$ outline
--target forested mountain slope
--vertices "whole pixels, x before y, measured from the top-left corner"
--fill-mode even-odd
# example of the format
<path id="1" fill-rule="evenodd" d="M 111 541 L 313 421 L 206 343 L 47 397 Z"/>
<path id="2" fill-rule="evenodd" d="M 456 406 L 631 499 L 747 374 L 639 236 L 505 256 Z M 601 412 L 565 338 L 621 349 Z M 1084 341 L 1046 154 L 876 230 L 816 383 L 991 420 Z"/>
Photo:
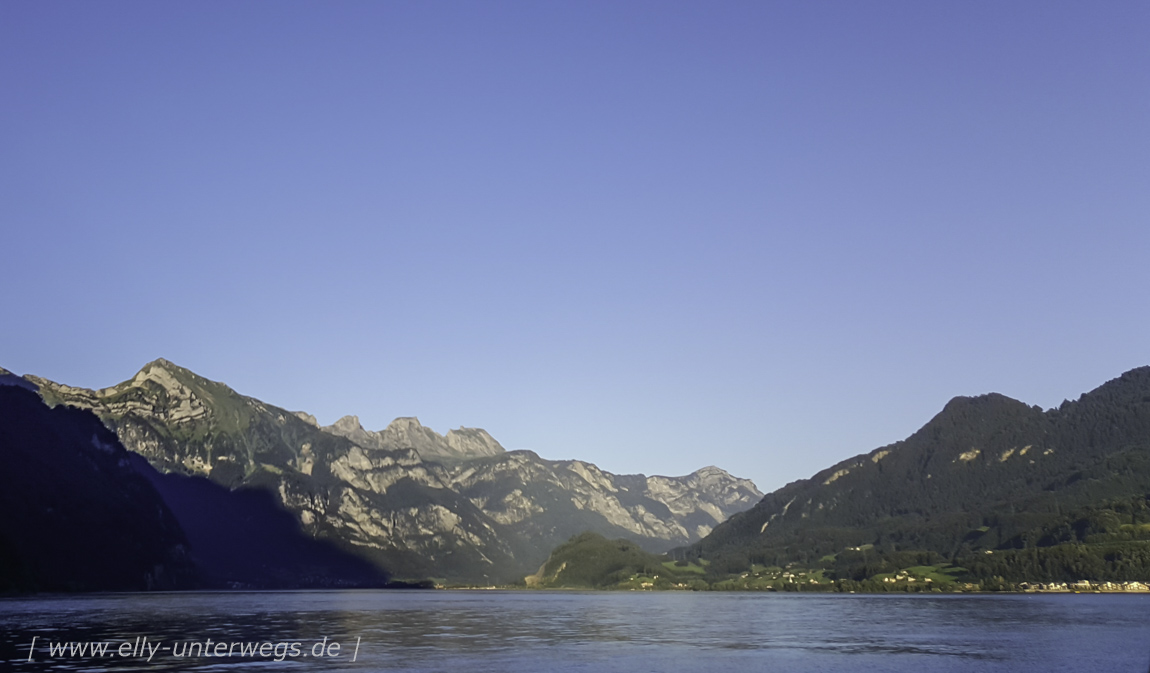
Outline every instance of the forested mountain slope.
<path id="1" fill-rule="evenodd" d="M 794 482 L 764 497 L 755 507 L 732 517 L 699 543 L 676 551 L 678 558 L 711 558 L 714 573 L 731 572 L 757 565 L 816 564 L 829 555 L 861 556 L 864 547 L 872 549 L 870 564 L 886 554 L 909 550 L 926 550 L 952 560 L 971 559 L 990 552 L 1084 541 L 1089 525 L 1081 522 L 1085 511 L 1127 512 L 1126 527 L 1141 525 L 1128 510 L 1142 510 L 1150 487 L 1150 366 L 1130 371 L 1073 401 L 1046 411 L 997 394 L 955 398 L 935 417 L 907 439 L 833 465 L 808 479 Z M 1083 535 L 1060 538 L 1051 532 L 1076 527 Z"/>

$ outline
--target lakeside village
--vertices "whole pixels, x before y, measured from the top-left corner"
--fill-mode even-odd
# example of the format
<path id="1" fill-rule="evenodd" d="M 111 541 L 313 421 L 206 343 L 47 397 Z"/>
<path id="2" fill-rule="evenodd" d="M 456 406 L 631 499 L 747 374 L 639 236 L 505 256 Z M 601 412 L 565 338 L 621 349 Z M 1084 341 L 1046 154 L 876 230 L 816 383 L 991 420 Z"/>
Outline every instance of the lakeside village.
<path id="1" fill-rule="evenodd" d="M 540 574 L 528 577 L 521 587 L 529 589 L 551 589 L 555 588 L 646 591 L 751 591 L 787 592 L 898 593 L 973 593 L 996 592 L 1037 593 L 1150 593 L 1150 581 L 1103 581 L 1083 580 L 1052 582 L 1010 582 L 999 576 L 975 578 L 964 568 L 947 564 L 915 566 L 856 580 L 828 578 L 826 569 L 803 568 L 794 563 L 784 567 L 755 565 L 747 571 L 722 578 L 707 578 L 705 572 L 708 561 L 699 562 L 667 561 L 638 570 L 609 573 L 610 577 L 565 577 L 572 568 L 563 561 L 548 578 Z"/>
<path id="2" fill-rule="evenodd" d="M 936 582 L 931 578 L 915 577 L 900 573 L 889 577 L 877 578 L 878 582 L 840 582 L 803 577 L 784 572 L 781 582 L 765 585 L 753 585 L 746 583 L 747 576 L 711 584 L 696 580 L 691 582 L 669 582 L 657 575 L 648 577 L 634 576 L 615 586 L 593 588 L 630 591 L 716 591 L 825 592 L 866 593 L 907 592 L 979 593 L 989 592 L 1040 593 L 1150 593 L 1150 583 L 1137 581 L 1115 582 L 1094 582 L 1087 580 L 1048 583 L 1028 582 L 1017 583 Z M 513 586 L 459 587 L 437 586 L 436 588 L 497 589 L 518 588 Z M 561 587 L 543 586 L 528 581 L 527 589 L 553 589 Z M 594 587 L 563 587 L 573 589 Z"/>
<path id="3" fill-rule="evenodd" d="M 968 558 L 970 568 L 948 563 L 929 553 L 906 553 L 859 566 L 855 557 L 829 554 L 820 559 L 821 567 L 806 567 L 794 562 L 781 566 L 754 563 L 741 572 L 723 573 L 709 559 L 673 560 L 644 552 L 634 543 L 623 540 L 612 541 L 588 532 L 557 548 L 539 571 L 513 586 L 528 589 L 586 589 L 634 591 L 729 591 L 877 593 L 1150 593 L 1150 581 L 1131 573 L 1123 577 L 1080 579 L 1089 571 L 1071 574 L 1062 569 L 1052 577 L 1027 577 L 1018 571 L 1011 580 L 1003 576 L 1002 569 L 1010 570 L 1010 564 L 987 565 L 979 562 L 982 555 Z M 896 562 L 933 560 L 937 563 L 897 567 Z M 847 551 L 868 551 L 870 545 Z"/>
<path id="4" fill-rule="evenodd" d="M 879 592 L 892 591 L 928 592 L 935 591 L 954 593 L 978 592 L 1065 593 L 1150 593 L 1150 583 L 1135 581 L 1115 582 L 1111 581 L 1097 582 L 1086 580 L 1044 583 L 1033 582 L 989 584 L 962 582 L 936 582 L 930 577 L 915 577 L 905 572 L 901 572 L 876 579 L 883 585 Z M 787 572 L 780 575 L 782 582 L 768 586 L 751 586 L 735 581 L 717 583 L 705 588 L 710 590 L 823 591 L 840 591 L 874 593 L 878 588 L 868 583 L 843 583 L 806 577 L 806 573 L 794 574 Z M 618 587 L 632 590 L 699 590 L 704 588 L 690 583 L 676 582 L 666 586 L 659 586 L 657 575 L 652 578 L 632 577 L 630 587 Z M 749 579 L 747 573 L 738 579 Z"/>
<path id="5" fill-rule="evenodd" d="M 949 592 L 1094 593 L 1150 593 L 1150 582 L 1134 580 L 1130 581 L 1095 581 L 1084 579 L 1056 582 L 1010 582 L 1001 577 L 971 578 L 967 569 L 947 564 L 916 566 L 874 575 L 864 580 L 837 580 L 827 577 L 824 569 L 799 568 L 796 564 L 789 564 L 786 568 L 755 566 L 747 572 L 713 583 L 707 588 L 713 590 L 822 591 L 875 593 L 898 592 Z M 657 579 L 637 575 L 630 578 L 631 589 L 648 590 L 663 588 L 676 589 L 696 589 L 701 588 L 685 582 L 672 580 L 668 587 Z M 668 562 L 664 567 L 668 569 L 683 570 Z"/>
<path id="6" fill-rule="evenodd" d="M 1126 592 L 1145 593 L 1150 591 L 1150 584 L 1136 581 L 1118 582 L 1092 582 L 1084 580 L 1072 583 L 1031 583 L 1023 582 L 1018 585 L 1019 590 L 1027 593 L 1044 592 L 1065 593 L 1072 592 L 1081 593 L 1088 592 L 1103 593 Z"/>

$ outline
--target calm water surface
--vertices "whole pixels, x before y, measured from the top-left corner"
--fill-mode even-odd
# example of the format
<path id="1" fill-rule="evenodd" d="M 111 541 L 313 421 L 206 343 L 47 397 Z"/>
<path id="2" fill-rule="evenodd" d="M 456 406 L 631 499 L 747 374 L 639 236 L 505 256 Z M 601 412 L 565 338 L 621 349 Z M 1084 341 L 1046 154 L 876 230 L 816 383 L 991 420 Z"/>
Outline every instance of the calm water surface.
<path id="1" fill-rule="evenodd" d="M 294 592 L 125 594 L 0 600 L 0 667 L 18 671 L 101 671 L 105 670 L 240 671 L 416 671 L 530 673 L 550 671 L 625 672 L 767 671 L 808 673 L 829 671 L 894 672 L 1147 672 L 1150 668 L 1150 595 L 877 596 L 708 593 L 614 593 L 353 591 L 349 592 Z M 111 642 L 105 656 L 52 653 L 49 649 L 62 643 Z M 267 656 L 243 657 L 232 643 L 265 643 Z M 203 648 L 210 638 L 209 648 L 230 647 L 233 655 L 207 656 Z M 149 663 L 142 638 L 157 648 Z"/>

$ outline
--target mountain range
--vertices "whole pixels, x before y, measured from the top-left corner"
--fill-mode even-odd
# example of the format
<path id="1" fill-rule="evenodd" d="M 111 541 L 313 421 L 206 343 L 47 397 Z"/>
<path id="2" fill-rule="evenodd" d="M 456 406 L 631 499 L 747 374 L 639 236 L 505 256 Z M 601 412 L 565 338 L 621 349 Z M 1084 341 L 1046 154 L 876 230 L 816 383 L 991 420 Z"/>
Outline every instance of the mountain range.
<path id="1" fill-rule="evenodd" d="M 226 493 L 251 491 L 271 495 L 275 506 L 290 514 L 303 535 L 366 561 L 391 578 L 433 578 L 446 583 L 502 583 L 516 580 L 537 569 L 553 547 L 584 530 L 632 540 L 648 551 L 659 552 L 699 540 L 730 515 L 754 505 L 762 496 L 753 483 L 711 466 L 682 477 L 612 475 L 585 461 L 547 461 L 531 451 L 507 451 L 482 429 L 462 428 L 440 435 L 412 418 L 399 418 L 380 431 L 366 431 L 352 415 L 324 428 L 308 413 L 289 411 L 249 397 L 162 359 L 149 363 L 126 382 L 98 390 L 78 388 L 30 375 L 19 377 L 0 369 L 1 382 L 36 390 L 47 405 L 89 411 L 111 430 L 127 450 L 144 458 L 157 474 L 191 480 L 181 494 L 214 488 Z M 217 575 L 237 572 L 217 564 Z M 250 585 L 249 571 L 235 584 Z M 171 498 L 170 479 L 163 482 Z M 286 576 L 277 586 L 291 584 Z"/>
<path id="2" fill-rule="evenodd" d="M 367 431 L 353 415 L 323 427 L 310 415 L 274 407 L 160 359 L 123 384 L 91 391 L 0 370 L 0 453 L 4 458 L 2 503 L 19 514 L 0 524 L 0 569 L 18 588 L 185 588 L 191 586 L 386 586 L 398 579 L 434 578 L 441 583 L 496 584 L 523 580 L 534 586 L 883 590 L 933 587 L 1016 588 L 1045 582 L 1150 581 L 1150 366 L 1136 369 L 1047 411 L 998 394 L 955 398 L 908 438 L 845 460 L 764 496 L 750 483 L 711 466 L 681 478 L 613 475 L 583 461 L 548 461 L 529 451 L 507 451 L 482 429 L 462 428 L 441 435 L 411 418 L 398 418 L 381 431 Z M 92 558 L 93 574 L 60 580 L 52 559 Z M 101 520 L 141 535 L 92 536 Z M 93 554 L 79 556 L 59 541 L 75 538 Z M 129 550 L 122 567 L 108 561 Z"/>

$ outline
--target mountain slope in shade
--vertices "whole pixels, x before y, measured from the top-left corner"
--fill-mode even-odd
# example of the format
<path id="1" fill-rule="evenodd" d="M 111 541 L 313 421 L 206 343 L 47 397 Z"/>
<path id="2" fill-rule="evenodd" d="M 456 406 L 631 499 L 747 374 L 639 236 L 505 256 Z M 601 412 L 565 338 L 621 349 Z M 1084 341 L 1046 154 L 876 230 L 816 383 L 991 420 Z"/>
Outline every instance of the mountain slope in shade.
<path id="1" fill-rule="evenodd" d="M 632 539 L 649 549 L 661 550 L 695 541 L 731 513 L 749 506 L 761 496 L 752 483 L 711 467 L 685 477 L 615 476 L 581 461 L 546 461 L 530 452 L 507 452 L 483 430 L 462 428 L 441 436 L 410 418 L 398 419 L 381 432 L 366 432 L 352 416 L 324 429 L 306 412 L 290 412 L 243 395 L 164 360 L 156 360 L 127 382 L 100 390 L 78 389 L 30 376 L 47 402 L 91 409 L 133 450 L 162 472 L 202 477 L 227 488 L 250 487 L 271 491 L 307 534 L 351 550 L 401 578 L 439 577 L 450 581 L 491 582 L 516 580 L 539 567 L 555 544 L 585 530 Z"/>
<path id="2" fill-rule="evenodd" d="M 229 490 L 204 478 L 157 472 L 141 455 L 129 453 L 132 466 L 154 487 L 185 533 L 198 574 L 197 588 L 296 589 L 319 588 L 376 588 L 390 586 L 389 577 L 376 566 L 328 541 L 314 539 L 303 532 L 293 514 L 284 508 L 272 492 L 262 489 L 244 488 Z"/>
<path id="3" fill-rule="evenodd" d="M 997 394 L 955 398 L 925 426 L 905 440 L 856 456 L 765 496 L 756 506 L 731 518 L 694 546 L 676 552 L 677 556 L 719 559 L 718 569 L 733 571 L 751 564 L 814 563 L 822 556 L 869 544 L 888 551 L 922 549 L 954 559 L 987 550 L 1021 548 L 1034 543 L 1035 532 L 1058 521 L 1071 510 L 1109 500 L 1150 494 L 1150 366 L 1132 370 L 1073 401 L 1047 411 Z"/>
<path id="4" fill-rule="evenodd" d="M 0 591 L 71 591 L 173 589 L 195 587 L 195 574 L 188 552 L 187 540 L 170 510 L 150 484 L 133 469 L 128 452 L 94 415 L 77 409 L 47 407 L 35 393 L 22 386 L 0 384 L 0 506 L 5 514 L 0 519 Z"/>
<path id="5" fill-rule="evenodd" d="M 203 478 L 159 473 L 140 455 L 127 451 L 99 419 L 88 411 L 65 407 L 48 408 L 34 391 L 0 384 L 0 504 L 13 515 L 0 520 L 0 590 L 43 591 L 245 588 L 276 589 L 389 586 L 388 577 L 366 561 L 303 533 L 294 516 L 280 505 L 272 493 L 261 489 L 228 489 Z"/>

